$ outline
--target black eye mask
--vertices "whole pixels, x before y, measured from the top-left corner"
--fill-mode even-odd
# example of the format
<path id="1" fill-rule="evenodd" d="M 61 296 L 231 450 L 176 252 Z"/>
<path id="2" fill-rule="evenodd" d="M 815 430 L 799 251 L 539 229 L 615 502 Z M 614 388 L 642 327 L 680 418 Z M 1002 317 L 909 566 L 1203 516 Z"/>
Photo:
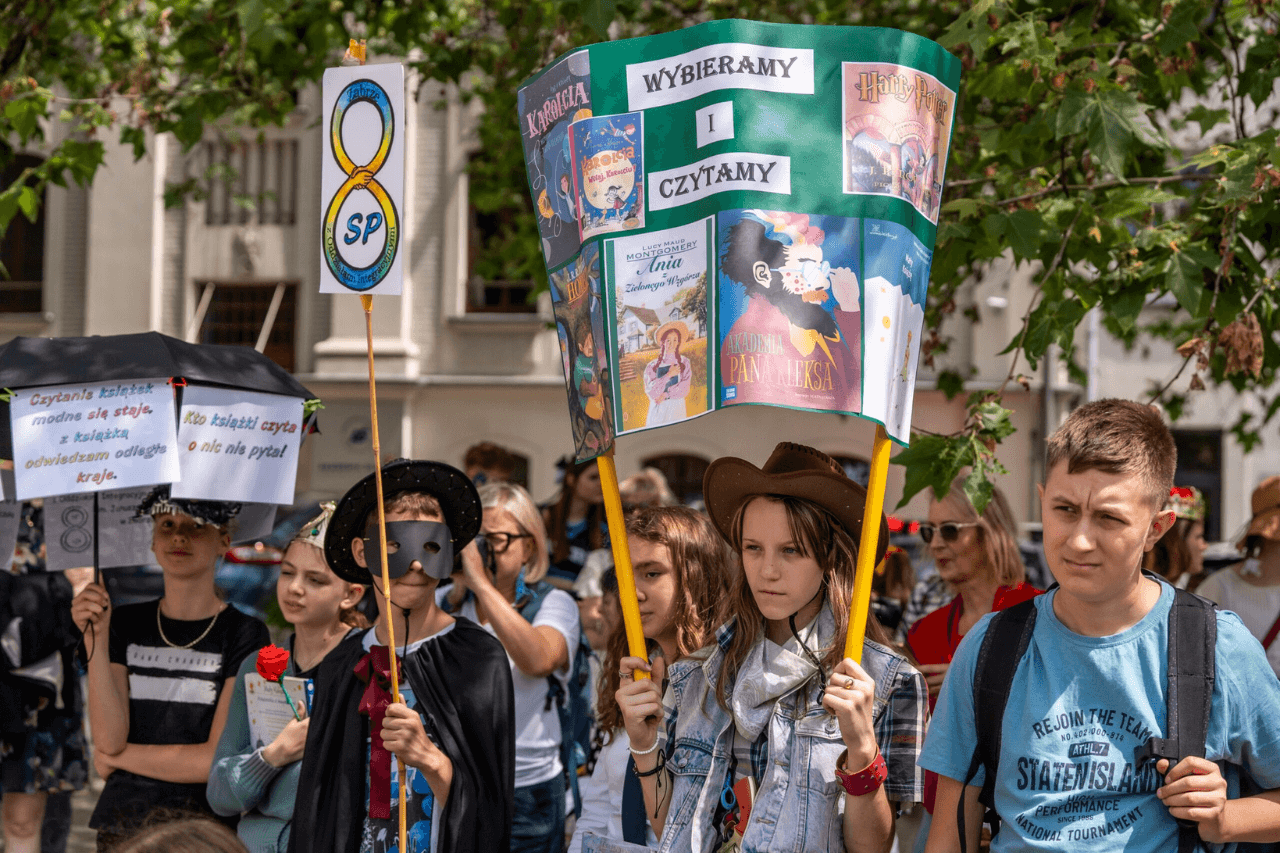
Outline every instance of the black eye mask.
<path id="1" fill-rule="evenodd" d="M 388 574 L 391 579 L 397 579 L 405 575 L 414 561 L 420 562 L 426 575 L 441 580 L 448 578 L 453 570 L 453 549 L 450 530 L 444 522 L 430 521 L 392 521 L 385 524 L 388 542 L 398 544 L 397 550 L 388 549 Z M 381 551 L 376 526 L 372 536 L 364 538 L 366 562 L 371 575 L 381 577 Z"/>

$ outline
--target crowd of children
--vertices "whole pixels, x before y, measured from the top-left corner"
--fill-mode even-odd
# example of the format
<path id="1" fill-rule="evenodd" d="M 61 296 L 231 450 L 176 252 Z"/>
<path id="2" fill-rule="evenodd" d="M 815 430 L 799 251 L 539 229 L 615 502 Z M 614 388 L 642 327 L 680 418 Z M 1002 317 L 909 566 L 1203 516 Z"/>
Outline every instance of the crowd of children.
<path id="1" fill-rule="evenodd" d="M 436 853 L 666 851 L 902 851 L 1167 850 L 1280 839 L 1280 685 L 1258 640 L 1274 642 L 1275 629 L 1215 608 L 1181 588 L 1199 583 L 1204 507 L 1196 493 L 1171 487 L 1176 456 L 1167 428 L 1150 408 L 1113 399 L 1080 407 L 1050 439 L 1042 498 L 1045 558 L 1055 582 L 1046 593 L 1027 585 L 1009 504 L 998 490 L 979 514 L 957 483 L 934 499 L 919 532 L 937 569 L 926 613 L 912 613 L 910 563 L 892 554 L 878 588 L 901 642 L 871 618 L 858 662 L 844 654 L 866 492 L 828 455 L 784 441 L 761 466 L 730 456 L 713 461 L 704 477 L 705 513 L 671 504 L 670 490 L 649 487 L 630 508 L 626 531 L 647 656 L 629 652 L 594 466 L 566 465 L 561 495 L 542 511 L 490 448 L 461 470 L 437 461 L 395 460 L 382 468 L 382 506 L 372 473 L 305 525 L 284 552 L 276 596 L 293 633 L 275 650 L 263 624 L 221 601 L 212 580 L 239 506 L 153 492 L 138 510 L 154 521 L 153 548 L 165 581 L 160 600 L 114 608 L 104 585 L 88 583 L 68 609 L 82 637 L 94 768 L 107 780 L 92 819 L 100 850 L 155 850 L 175 825 L 210 850 Z M 1236 587 L 1261 590 L 1280 559 L 1280 480 L 1259 487 L 1245 543 L 1250 561 L 1225 581 L 1199 587 L 1225 605 Z M 305 705 L 273 737 L 255 735 L 248 693 L 262 688 L 263 655 L 279 654 L 277 677 L 307 684 Z M 370 587 L 379 610 L 371 626 L 355 606 Z M 400 851 L 397 803 L 405 786 L 407 850 Z M 889 544 L 882 517 L 877 564 Z M 1172 528 L 1180 543 L 1155 550 Z M 917 836 L 921 802 L 930 812 Z"/>

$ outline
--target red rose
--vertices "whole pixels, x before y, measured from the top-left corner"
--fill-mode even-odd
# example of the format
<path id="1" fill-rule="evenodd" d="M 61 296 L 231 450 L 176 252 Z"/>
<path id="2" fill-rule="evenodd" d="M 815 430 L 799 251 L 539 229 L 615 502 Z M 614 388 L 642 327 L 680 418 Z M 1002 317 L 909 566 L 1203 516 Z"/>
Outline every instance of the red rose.
<path id="1" fill-rule="evenodd" d="M 259 651 L 256 666 L 258 673 L 269 682 L 278 682 L 288 666 L 289 654 L 287 650 L 272 645 L 268 645 Z"/>

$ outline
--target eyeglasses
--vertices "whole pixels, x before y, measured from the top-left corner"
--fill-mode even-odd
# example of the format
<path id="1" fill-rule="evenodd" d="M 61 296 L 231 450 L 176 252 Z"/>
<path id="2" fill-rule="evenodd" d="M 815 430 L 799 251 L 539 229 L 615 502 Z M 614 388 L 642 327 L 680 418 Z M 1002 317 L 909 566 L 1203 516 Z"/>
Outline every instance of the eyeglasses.
<path id="1" fill-rule="evenodd" d="M 490 549 L 495 553 L 505 553 L 513 541 L 528 538 L 533 538 L 532 534 L 524 533 L 490 532 L 481 534 Z"/>
<path id="2" fill-rule="evenodd" d="M 772 271 L 783 273 L 789 272 L 799 275 L 808 285 L 813 285 L 819 281 L 828 279 L 830 274 L 831 266 L 829 261 L 824 260 L 820 262 L 809 260 L 792 267 L 771 268 Z"/>
<path id="3" fill-rule="evenodd" d="M 931 523 L 920 523 L 919 528 L 919 534 L 925 544 L 931 544 L 935 531 L 940 532 L 944 542 L 953 542 L 957 540 L 962 528 L 976 527 L 981 526 L 979 522 L 969 522 L 963 523 L 947 522 L 940 525 L 935 525 Z"/>

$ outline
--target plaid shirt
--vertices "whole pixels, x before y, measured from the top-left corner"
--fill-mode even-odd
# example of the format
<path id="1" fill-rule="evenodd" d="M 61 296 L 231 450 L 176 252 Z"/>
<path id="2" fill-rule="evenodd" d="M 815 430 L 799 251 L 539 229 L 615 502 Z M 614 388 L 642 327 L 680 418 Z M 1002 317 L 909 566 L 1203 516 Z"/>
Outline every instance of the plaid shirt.
<path id="1" fill-rule="evenodd" d="M 877 742 L 885 759 L 889 775 L 885 783 L 886 796 L 902 803 L 923 801 L 923 773 L 917 762 L 926 730 L 928 707 L 927 688 L 923 678 L 892 650 L 867 640 L 865 645 L 898 660 L 900 667 L 895 671 L 890 684 L 877 683 L 876 695 L 884 700 L 884 709 L 873 722 Z M 749 766 L 757 783 L 762 782 L 768 762 L 768 726 L 755 743 L 748 743 L 733 732 L 733 752 L 738 764 L 737 778 L 745 777 L 744 768 Z M 734 634 L 735 624 L 731 621 L 718 629 L 715 636 L 716 645 L 709 655 L 703 654 L 674 666 L 700 666 L 718 671 Z M 675 741 L 678 712 L 669 682 L 663 695 L 664 723 L 658 730 L 659 749 L 669 759 Z M 808 702 L 820 704 L 823 687 L 814 678 L 803 689 L 809 691 Z"/>
<path id="2" fill-rule="evenodd" d="M 897 642 L 903 642 L 909 630 L 918 620 L 949 603 L 957 593 L 937 573 L 916 583 L 898 626 Z"/>

